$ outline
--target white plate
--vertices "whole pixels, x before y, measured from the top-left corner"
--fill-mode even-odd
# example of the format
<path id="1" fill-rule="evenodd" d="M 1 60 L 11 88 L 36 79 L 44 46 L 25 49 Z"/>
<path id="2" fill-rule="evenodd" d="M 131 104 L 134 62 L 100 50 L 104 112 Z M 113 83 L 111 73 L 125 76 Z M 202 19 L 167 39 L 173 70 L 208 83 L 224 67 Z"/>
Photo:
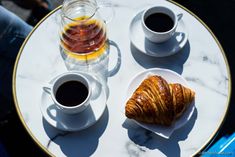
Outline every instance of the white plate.
<path id="1" fill-rule="evenodd" d="M 186 80 L 181 76 L 175 72 L 167 69 L 155 68 L 151 69 L 149 69 L 142 72 L 136 75 L 132 80 L 128 87 L 126 101 L 131 97 L 133 93 L 145 78 L 147 78 L 147 76 L 155 74 L 161 76 L 169 83 L 179 83 L 186 87 L 189 87 Z M 169 138 L 171 134 L 172 134 L 174 130 L 178 129 L 188 122 L 191 117 L 193 113 L 195 108 L 194 103 L 193 103 L 189 105 L 189 106 L 180 118 L 175 121 L 172 125 L 168 127 L 159 125 L 148 124 L 135 121 L 136 120 L 132 120 L 142 127 L 155 133 L 165 138 Z"/>
<path id="2" fill-rule="evenodd" d="M 175 33 L 172 38 L 165 42 L 161 43 L 154 43 L 145 38 L 145 35 L 142 28 L 141 22 L 141 18 L 143 11 L 140 11 L 132 20 L 130 26 L 130 38 L 131 42 L 138 50 L 147 55 L 155 57 L 164 57 L 172 55 L 178 52 L 184 47 L 187 42 L 188 38 L 188 34 L 185 27 L 183 20 L 184 16 L 178 23 L 178 25 Z"/>
<path id="3" fill-rule="evenodd" d="M 72 115 L 66 114 L 62 112 L 55 105 L 52 100 L 50 95 L 46 92 L 42 91 L 41 102 L 40 107 L 42 114 L 46 121 L 54 127 L 61 130 L 68 131 L 78 131 L 87 128 L 97 122 L 102 115 L 104 111 L 106 106 L 107 94 L 105 89 L 106 89 L 102 83 L 90 75 L 84 73 L 84 75 L 87 75 L 89 81 L 92 85 L 92 93 L 91 97 L 90 104 L 87 109 L 78 114 Z"/>

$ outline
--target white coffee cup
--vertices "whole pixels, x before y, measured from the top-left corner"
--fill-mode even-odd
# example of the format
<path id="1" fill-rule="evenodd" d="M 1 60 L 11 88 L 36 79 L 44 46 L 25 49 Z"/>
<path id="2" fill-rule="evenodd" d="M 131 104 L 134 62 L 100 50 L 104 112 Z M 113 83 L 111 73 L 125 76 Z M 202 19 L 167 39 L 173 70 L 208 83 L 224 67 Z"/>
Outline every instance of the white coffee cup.
<path id="1" fill-rule="evenodd" d="M 146 38 L 151 41 L 157 43 L 165 42 L 166 41 L 170 39 L 174 34 L 176 30 L 178 24 L 178 20 L 181 18 L 182 14 L 178 15 L 177 15 L 170 9 L 164 6 L 154 6 L 147 9 L 143 12 L 141 21 L 143 30 Z M 173 21 L 173 26 L 170 30 L 163 32 L 159 32 L 151 30 L 146 24 L 145 22 L 146 18 L 155 13 L 161 13 L 166 15 L 170 17 Z M 162 22 L 160 21 L 153 21 L 156 22 Z"/>
<path id="2" fill-rule="evenodd" d="M 87 108 L 88 107 L 91 95 L 91 87 L 87 78 L 84 74 L 76 72 L 67 72 L 60 75 L 51 83 L 43 87 L 43 90 L 49 94 L 50 94 L 51 97 L 54 103 L 57 107 L 59 109 L 63 112 L 67 114 L 75 114 L 81 112 Z M 88 93 L 85 99 L 82 103 L 76 104 L 72 106 L 67 106 L 64 104 L 59 103 L 56 98 L 56 93 L 60 86 L 69 81 L 77 81 L 83 84 L 87 88 L 88 92 Z"/>

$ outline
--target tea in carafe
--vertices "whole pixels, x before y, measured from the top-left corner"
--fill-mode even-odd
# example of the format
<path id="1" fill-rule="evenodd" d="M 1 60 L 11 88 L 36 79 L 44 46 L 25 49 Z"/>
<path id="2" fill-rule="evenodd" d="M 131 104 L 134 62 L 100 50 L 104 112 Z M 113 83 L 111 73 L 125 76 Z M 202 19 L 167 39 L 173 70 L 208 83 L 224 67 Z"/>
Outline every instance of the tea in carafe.
<path id="1" fill-rule="evenodd" d="M 80 54 L 86 54 L 91 53 L 97 51 L 102 47 L 104 46 L 107 39 L 106 34 L 106 30 L 104 24 L 100 21 L 96 19 L 89 19 L 89 17 L 81 17 L 74 19 L 77 21 L 67 24 L 64 28 L 64 29 L 62 33 L 61 42 L 64 48 L 65 49 L 70 52 Z"/>
<path id="2" fill-rule="evenodd" d="M 68 70 L 75 70 L 98 74 L 105 78 L 107 73 L 106 72 L 108 67 L 109 45 L 107 40 L 106 25 L 105 21 L 100 17 L 99 12 L 99 7 L 95 0 L 66 0 L 62 6 L 61 21 L 60 36 L 60 40 L 61 54 L 65 62 L 65 64 Z"/>

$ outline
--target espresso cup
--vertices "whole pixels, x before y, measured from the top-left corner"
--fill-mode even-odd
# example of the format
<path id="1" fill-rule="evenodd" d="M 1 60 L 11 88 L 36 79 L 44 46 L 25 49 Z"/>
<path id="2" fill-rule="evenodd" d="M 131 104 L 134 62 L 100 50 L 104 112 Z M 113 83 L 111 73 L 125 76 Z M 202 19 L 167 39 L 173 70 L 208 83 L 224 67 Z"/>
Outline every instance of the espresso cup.
<path id="1" fill-rule="evenodd" d="M 59 109 L 63 112 L 67 114 L 75 114 L 81 112 L 86 109 L 89 104 L 90 99 L 91 95 L 91 88 L 89 82 L 87 78 L 84 74 L 76 72 L 76 73 L 71 72 L 67 72 L 67 73 L 62 74 L 56 78 L 53 82 L 43 87 L 43 90 L 48 93 L 51 97 L 54 103 L 57 107 Z"/>
<path id="2" fill-rule="evenodd" d="M 178 18 L 176 14 L 170 9 L 166 7 L 162 6 L 155 6 L 147 9 L 143 12 L 141 21 L 144 34 L 147 39 L 155 43 L 159 43 L 164 42 L 170 39 L 174 34 L 176 30 L 178 22 Z"/>

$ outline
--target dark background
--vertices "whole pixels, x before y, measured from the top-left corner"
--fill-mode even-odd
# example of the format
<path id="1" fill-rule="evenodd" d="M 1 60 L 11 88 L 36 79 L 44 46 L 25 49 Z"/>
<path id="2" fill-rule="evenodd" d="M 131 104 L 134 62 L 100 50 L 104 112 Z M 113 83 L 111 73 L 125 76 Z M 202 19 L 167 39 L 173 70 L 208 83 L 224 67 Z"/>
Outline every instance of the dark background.
<path id="1" fill-rule="evenodd" d="M 233 60 L 235 57 L 235 45 L 233 37 L 235 36 L 235 17 L 234 19 L 235 11 L 235 0 L 226 0 L 222 1 L 208 0 L 177 0 L 176 2 L 180 3 L 181 4 L 190 10 L 203 20 L 209 27 L 213 32 L 218 39 L 222 46 L 225 52 L 228 62 L 229 62 L 230 70 L 232 78 L 232 83 L 234 79 L 235 69 L 235 63 Z M 234 92 L 232 92 L 229 110 L 223 125 L 218 135 L 217 139 L 222 136 L 229 134 L 232 134 L 235 130 L 235 123 L 234 125 L 235 115 L 234 113 L 235 109 L 235 105 Z M 232 89 L 234 89 L 234 84 L 232 84 Z"/>
<path id="2" fill-rule="evenodd" d="M 235 17 L 234 19 L 235 11 L 235 0 L 223 0 L 218 1 L 212 0 L 177 0 L 175 1 L 184 6 L 190 10 L 203 20 L 215 34 L 225 51 L 230 67 L 232 78 L 234 78 L 235 66 L 235 62 L 232 60 L 235 56 L 235 45 L 233 37 L 235 37 Z M 0 124 L 0 139 L 4 147 L 6 148 L 8 155 L 13 156 L 32 156 L 37 157 L 46 156 L 33 141 L 23 127 L 18 117 L 14 108 L 13 108 L 11 113 L 7 114 L 6 117 L 1 119 Z M 235 114 L 233 113 L 235 110 L 235 106 L 234 93 L 232 93 L 231 97 L 229 110 L 225 120 L 217 136 L 214 141 L 215 141 L 224 136 L 232 134 L 235 130 L 235 125 L 233 124 L 235 119 Z M 27 16 L 31 13 L 29 11 L 16 8 L 10 3 L 3 1 L 8 8 L 14 11 L 18 15 L 25 20 L 27 20 Z M 3 100 L 2 99 L 0 103 L 8 103 L 14 106 L 12 101 Z M 57 1 L 54 1 L 54 8 L 61 2 Z M 205 126 L 205 130 L 208 126 Z M 234 87 L 234 85 L 231 86 Z"/>

